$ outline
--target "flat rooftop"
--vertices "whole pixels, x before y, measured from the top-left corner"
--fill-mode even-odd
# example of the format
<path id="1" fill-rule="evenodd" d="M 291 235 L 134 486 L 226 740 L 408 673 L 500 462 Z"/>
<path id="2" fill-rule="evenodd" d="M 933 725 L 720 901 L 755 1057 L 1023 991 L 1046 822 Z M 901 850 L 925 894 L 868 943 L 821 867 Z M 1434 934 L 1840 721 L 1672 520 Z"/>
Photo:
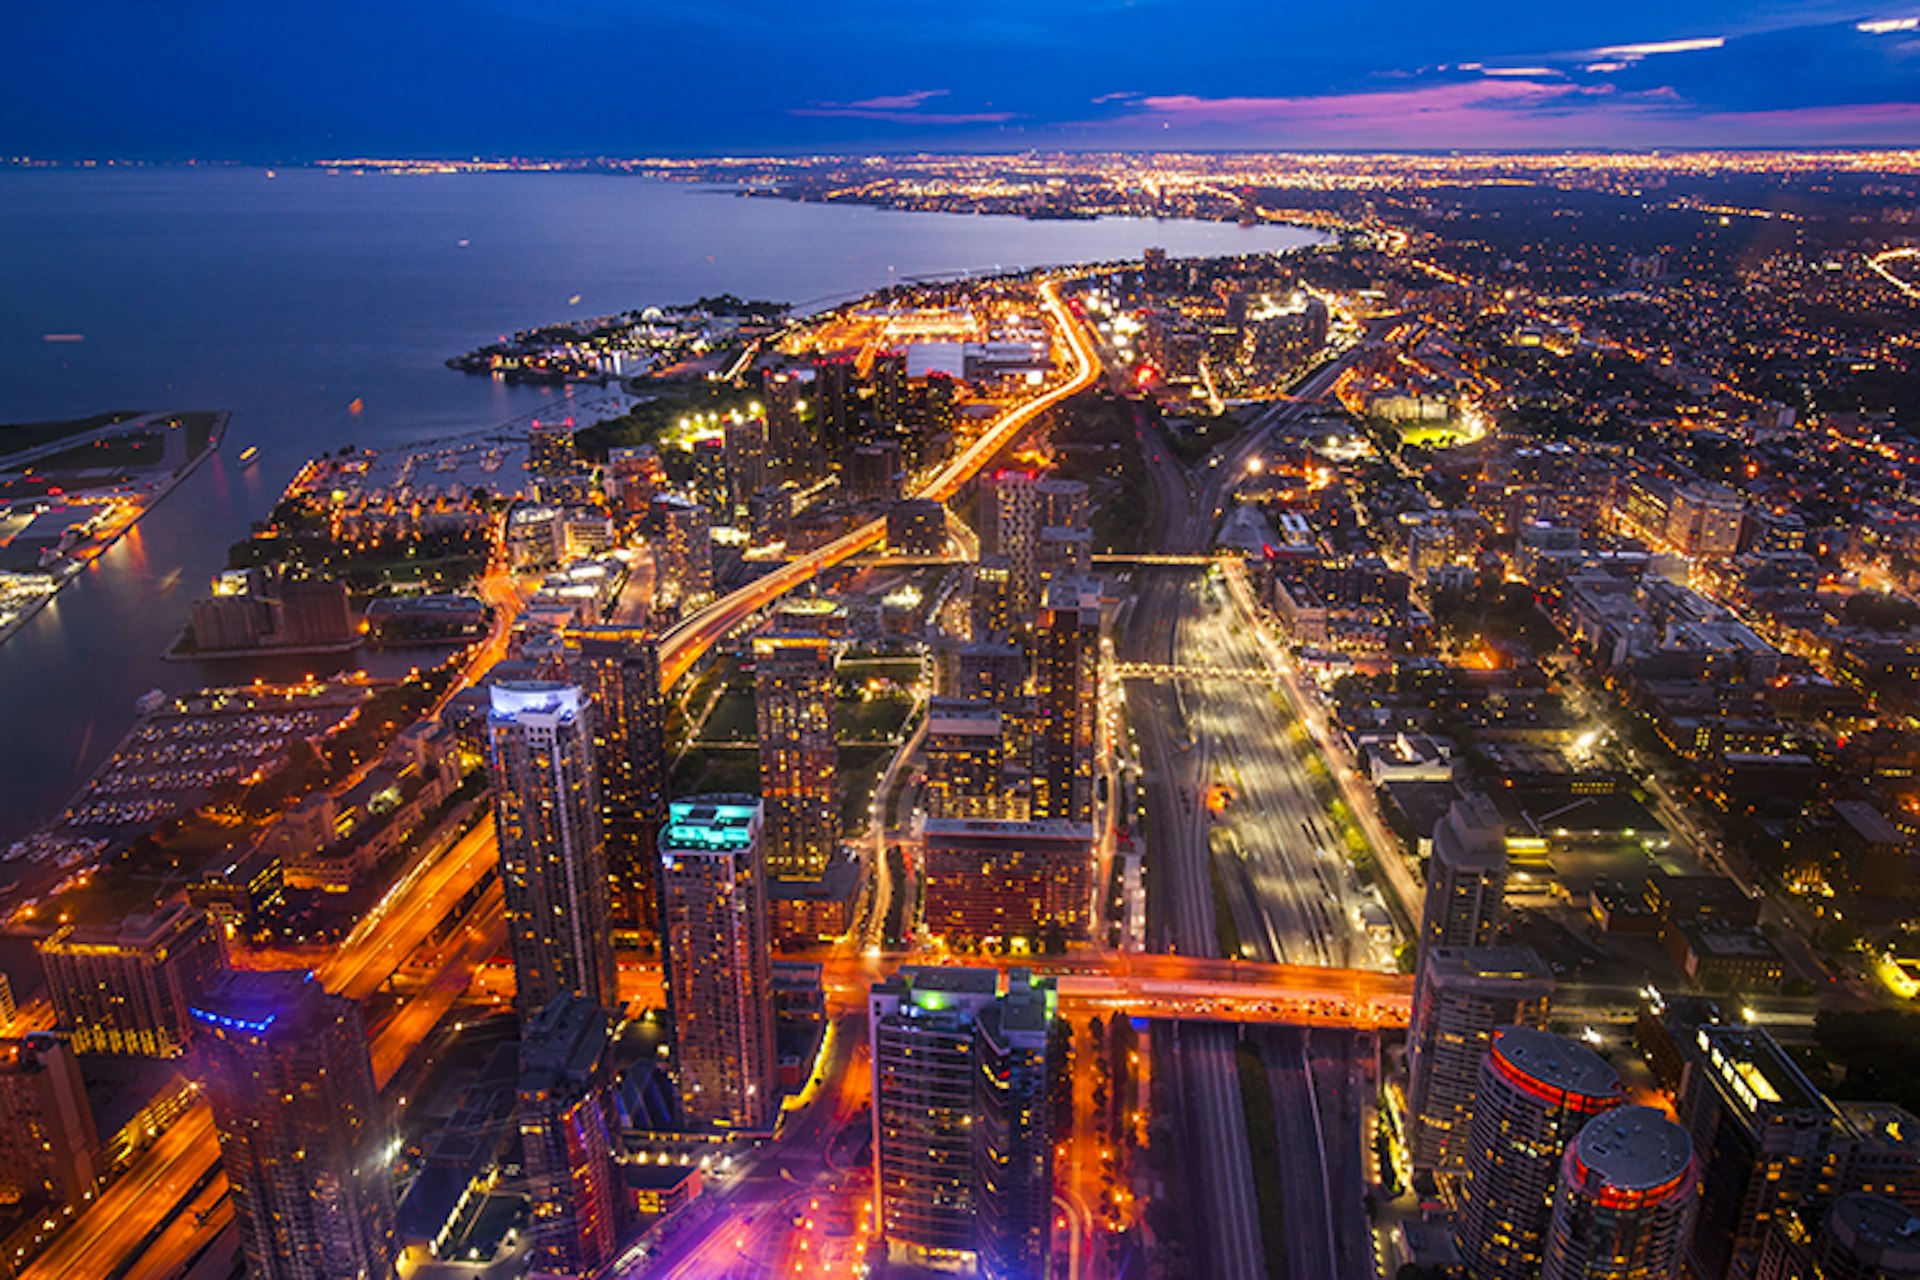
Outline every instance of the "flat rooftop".
<path id="1" fill-rule="evenodd" d="M 1570 1095 L 1599 1099 L 1620 1097 L 1624 1089 L 1617 1072 L 1591 1049 L 1573 1040 L 1529 1027 L 1508 1027 L 1496 1031 L 1492 1052 L 1529 1080 Z"/>
<path id="2" fill-rule="evenodd" d="M 668 823 L 662 833 L 660 845 L 661 852 L 731 852 L 747 849 L 753 842 L 759 825 L 760 809 L 757 798 L 741 795 L 699 797 L 670 803 Z"/>
<path id="3" fill-rule="evenodd" d="M 1574 1141 L 1576 1159 L 1600 1178 L 1606 1188 L 1627 1191 L 1650 1191 L 1673 1183 L 1685 1173 L 1694 1156 L 1688 1132 L 1667 1118 L 1659 1109 L 1645 1106 L 1624 1106 L 1594 1118 L 1579 1132 Z"/>

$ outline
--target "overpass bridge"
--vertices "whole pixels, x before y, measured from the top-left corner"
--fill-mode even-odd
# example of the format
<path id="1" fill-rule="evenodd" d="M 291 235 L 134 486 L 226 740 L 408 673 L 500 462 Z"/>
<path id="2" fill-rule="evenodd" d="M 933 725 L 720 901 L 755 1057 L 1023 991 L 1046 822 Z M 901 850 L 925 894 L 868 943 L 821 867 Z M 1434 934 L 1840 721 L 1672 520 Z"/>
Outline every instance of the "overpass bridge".
<path id="1" fill-rule="evenodd" d="M 828 1003 L 847 1012 L 864 1009 L 869 983 L 880 980 L 904 964 L 1020 968 L 1056 979 L 1061 1009 L 1076 1017 L 1123 1012 L 1131 1016 L 1165 1020 L 1375 1029 L 1408 1025 L 1412 999 L 1412 977 L 1373 971 L 1140 953 L 1093 952 L 1026 959 L 964 956 L 943 952 L 858 955 L 837 951 L 796 954 L 795 958 L 821 962 Z"/>

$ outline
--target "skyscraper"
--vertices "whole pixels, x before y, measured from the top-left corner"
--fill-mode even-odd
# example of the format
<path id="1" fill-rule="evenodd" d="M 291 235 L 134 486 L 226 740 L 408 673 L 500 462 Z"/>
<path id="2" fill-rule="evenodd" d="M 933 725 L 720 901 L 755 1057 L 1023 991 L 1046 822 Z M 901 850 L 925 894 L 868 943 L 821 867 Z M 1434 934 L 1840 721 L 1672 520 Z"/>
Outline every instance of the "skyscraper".
<path id="1" fill-rule="evenodd" d="M 1815 1212 L 1834 1196 L 1849 1192 L 1892 1193 L 1910 1203 L 1920 1202 L 1920 1120 L 1889 1104 L 1836 1103 L 1823 1094 L 1766 1031 L 1748 1026 L 1704 1024 L 1696 1028 L 1679 1111 L 1702 1165 L 1700 1206 L 1688 1251 L 1689 1274 L 1708 1280 L 1743 1280 L 1752 1275 L 1770 1231 L 1793 1213 Z"/>
<path id="2" fill-rule="evenodd" d="M 709 512 L 699 504 L 679 494 L 656 494 L 649 507 L 656 567 L 656 597 L 663 610 L 690 609 L 705 603 L 713 594 L 712 548 Z"/>
<path id="3" fill-rule="evenodd" d="M 1771 1235 L 1756 1280 L 1913 1280 L 1920 1275 L 1920 1217 L 1912 1208 L 1886 1196 L 1854 1192 L 1837 1197 L 1819 1218 L 1808 1239 L 1792 1242 L 1777 1231 Z"/>
<path id="4" fill-rule="evenodd" d="M 673 802 L 659 842 L 661 901 L 668 1007 L 674 1034 L 675 1073 L 683 1119 L 690 1126 L 758 1130 L 771 1125 L 778 1103 L 767 901 L 762 871 L 761 808 L 752 796 L 711 795 Z"/>
<path id="5" fill-rule="evenodd" d="M 981 484 L 980 549 L 982 557 L 1003 556 L 1008 564 L 1007 595 L 1009 606 L 1016 618 L 1024 620 L 1038 606 L 1036 548 L 1040 522 L 1040 500 L 1036 491 L 1037 475 L 1032 471 L 1003 468 L 988 475 Z"/>
<path id="6" fill-rule="evenodd" d="M 575 469 L 577 455 L 573 417 L 560 419 L 533 419 L 528 430 L 529 452 L 528 470 L 536 475 L 549 477 L 564 475 Z"/>
<path id="7" fill-rule="evenodd" d="M 967 699 L 933 698 L 928 705 L 926 724 L 926 808 L 932 818 L 1004 818 L 1012 816 L 1003 772 L 1006 750 L 1006 735 L 1001 712 L 990 704 Z"/>
<path id="8" fill-rule="evenodd" d="M 595 773 L 592 713 L 578 686 L 546 681 L 501 681 L 490 688 L 489 753 L 502 880 L 516 980 L 516 1006 L 523 1020 L 534 1018 L 556 995 L 579 994 L 611 1010 L 619 1006 L 611 935 L 608 876 Z"/>
<path id="9" fill-rule="evenodd" d="M 1503 902 L 1507 870 L 1504 822 L 1490 801 L 1476 793 L 1456 801 L 1434 830 L 1433 849 L 1427 873 L 1420 944 L 1422 956 L 1436 948 L 1486 946 L 1493 942 Z"/>
<path id="10" fill-rule="evenodd" d="M 1036 542 L 1035 569 L 1037 587 L 1043 599 L 1049 585 L 1055 580 L 1089 576 L 1092 568 L 1092 536 L 1089 530 L 1055 527 L 1042 528 Z"/>
<path id="11" fill-rule="evenodd" d="M 882 424 L 892 427 L 902 423 L 907 407 L 907 352 L 901 348 L 877 352 L 871 364 L 870 379 L 873 391 L 874 412 Z"/>
<path id="12" fill-rule="evenodd" d="M 1739 550 L 1744 518 L 1744 505 L 1738 493 L 1722 485 L 1700 484 L 1682 487 L 1674 492 L 1666 529 L 1666 538 L 1683 554 L 1697 558 L 1727 558 Z"/>
<path id="13" fill-rule="evenodd" d="M 618 1245 L 613 1139 L 610 1122 L 609 1015 L 598 1003 L 576 996 L 559 996 L 543 1009 L 522 1034 L 516 1115 L 530 1200 L 530 1231 L 540 1272 L 583 1277 L 608 1263 Z"/>
<path id="14" fill-rule="evenodd" d="M 1045 1099 L 1051 1067 L 1048 1044 L 1055 1004 L 1051 982 L 1012 969 L 1005 994 L 994 969 L 906 967 L 869 990 L 869 1016 L 873 1061 L 873 1121 L 878 1230 L 891 1260 L 941 1269 L 976 1269 L 994 1280 L 1017 1280 L 1046 1275 L 1052 1150 Z"/>
<path id="15" fill-rule="evenodd" d="M 1003 554 L 983 554 L 973 568 L 968 592 L 971 638 L 978 643 L 1009 635 L 1013 626 L 1012 601 L 1012 567 L 1010 559 Z"/>
<path id="16" fill-rule="evenodd" d="M 1624 1105 L 1588 1121 L 1565 1152 L 1557 1186 L 1542 1280 L 1664 1280 L 1678 1275 L 1697 1200 L 1698 1168 L 1687 1132 L 1653 1107 Z"/>
<path id="17" fill-rule="evenodd" d="M 770 454 L 774 481 L 793 479 L 806 473 L 811 447 L 805 433 L 802 412 L 809 383 L 793 373 L 764 370 L 762 376 L 762 399 L 766 412 L 768 449 Z"/>
<path id="18" fill-rule="evenodd" d="M 1028 1280 L 1048 1276 L 1052 1219 L 1051 1058 L 1055 993 L 1049 980 L 1033 983 L 1018 969 L 1010 975 L 1008 990 L 978 1014 L 974 1046 L 975 1116 L 973 1127 L 974 1165 L 980 1272 L 988 1280 Z"/>
<path id="19" fill-rule="evenodd" d="M 601 825 L 610 880 L 610 909 L 614 932 L 638 939 L 655 931 L 657 868 L 655 841 L 666 816 L 667 772 L 665 737 L 666 702 L 661 683 L 656 638 L 644 629 L 603 626 L 573 632 L 579 646 L 574 677 L 589 696 Z"/>
<path id="20" fill-rule="evenodd" d="M 1097 585 L 1087 580 L 1061 579 L 1052 584 L 1036 626 L 1034 642 L 1033 818 L 1088 823 L 1093 819 L 1094 784 L 1093 779 L 1099 711 L 1100 602 Z"/>
<path id="21" fill-rule="evenodd" d="M 70 1032 L 75 1052 L 121 1054 L 166 1058 L 185 1053 L 191 1032 L 190 1003 L 224 966 L 219 941 L 204 910 L 177 902 L 150 914 L 132 915 L 115 927 L 66 925 L 37 945 L 59 1027 Z"/>
<path id="22" fill-rule="evenodd" d="M 951 942 L 1018 939 L 1040 947 L 1086 937 L 1090 923 L 1095 836 L 1091 826 L 1059 819 L 1024 821 L 929 818 L 922 824 L 924 917 L 928 929 Z"/>
<path id="23" fill-rule="evenodd" d="M 1514 1025 L 1544 1027 L 1553 978 L 1547 964 L 1529 948 L 1441 948 L 1422 958 L 1417 975 L 1408 1044 L 1408 1109 L 1412 1128 L 1411 1155 L 1414 1168 L 1456 1175 L 1464 1172 L 1468 1136 L 1479 1069 L 1495 1027 Z"/>
<path id="24" fill-rule="evenodd" d="M 353 1002 L 327 994 L 311 976 L 283 971 L 229 973 L 195 1004 L 195 1057 L 216 1125 L 249 1280 L 386 1280 L 395 1274 L 395 1213 L 385 1145 L 386 1135 L 360 1012 Z"/>
<path id="25" fill-rule="evenodd" d="M 841 462 L 841 455 L 852 441 L 856 427 L 856 407 L 854 401 L 855 364 L 850 357 L 834 356 L 815 360 L 813 364 L 815 437 L 818 448 L 830 467 L 837 468 Z"/>
<path id="26" fill-rule="evenodd" d="M 1036 518 L 1039 529 L 1055 528 L 1081 531 L 1087 527 L 1089 514 L 1089 488 L 1085 482 L 1050 475 L 1035 482 L 1034 493 L 1037 504 Z"/>
<path id="27" fill-rule="evenodd" d="M 100 1170 L 100 1142 L 72 1045 L 60 1037 L 42 1032 L 19 1039 L 0 1040 L 0 1204 L 33 1203 L 42 1208 L 79 1204 L 93 1189 Z"/>
<path id="28" fill-rule="evenodd" d="M 1557 1176 L 1567 1146 L 1588 1120 L 1621 1104 L 1624 1089 L 1616 1072 L 1586 1046 L 1533 1028 L 1509 1027 L 1496 1030 L 1480 1067 L 1466 1159 L 1467 1177 L 1459 1220 L 1459 1248 L 1474 1280 L 1531 1280 L 1541 1274 Z"/>
<path id="29" fill-rule="evenodd" d="M 740 415 L 729 419 L 724 428 L 725 469 L 728 486 L 728 524 L 747 506 L 750 497 L 768 485 L 772 478 L 769 456 L 767 419 L 757 415 Z"/>
<path id="30" fill-rule="evenodd" d="M 836 688 L 832 642 L 822 635 L 776 635 L 755 639 L 755 698 L 767 873 L 778 878 L 818 878 L 824 871 L 839 841 L 839 810 L 835 718 Z"/>

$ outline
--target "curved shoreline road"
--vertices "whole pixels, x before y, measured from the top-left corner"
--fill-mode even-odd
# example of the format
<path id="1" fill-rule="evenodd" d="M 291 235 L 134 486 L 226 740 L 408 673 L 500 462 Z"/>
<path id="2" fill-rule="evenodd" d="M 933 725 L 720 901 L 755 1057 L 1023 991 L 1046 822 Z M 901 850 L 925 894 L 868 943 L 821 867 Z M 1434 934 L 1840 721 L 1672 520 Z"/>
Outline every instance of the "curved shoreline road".
<path id="1" fill-rule="evenodd" d="M 874 520 L 814 551 L 808 553 L 719 600 L 667 632 L 659 645 L 662 686 L 669 689 L 714 645 L 772 601 L 884 539 L 885 520 Z M 1049 277 L 1039 282 L 1039 297 L 1074 359 L 1075 370 L 1065 382 L 1008 411 L 995 425 L 944 467 L 914 496 L 945 502 L 1041 414 L 1095 383 L 1100 368 L 1087 330 L 1059 296 L 1057 279 Z"/>

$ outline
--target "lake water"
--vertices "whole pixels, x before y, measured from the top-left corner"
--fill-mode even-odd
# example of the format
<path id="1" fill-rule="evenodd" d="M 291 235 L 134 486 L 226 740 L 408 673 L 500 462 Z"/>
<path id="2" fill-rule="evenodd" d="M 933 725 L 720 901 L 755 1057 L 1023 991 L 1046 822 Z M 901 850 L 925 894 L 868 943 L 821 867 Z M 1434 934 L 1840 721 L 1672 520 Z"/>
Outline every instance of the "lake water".
<path id="1" fill-rule="evenodd" d="M 50 171 L 0 169 L 0 423 L 80 416 L 107 409 L 229 409 L 234 415 L 226 445 L 0 650 L 0 845 L 51 815 L 132 723 L 134 700 L 145 691 L 300 674 L 304 659 L 282 666 L 165 663 L 160 659 L 213 570 L 309 455 L 349 443 L 374 447 L 496 425 L 564 401 L 563 389 L 514 388 L 446 370 L 446 357 L 532 324 L 731 292 L 813 308 L 899 280 L 984 270 L 1137 257 L 1150 244 L 1182 257 L 1280 250 L 1316 241 L 1317 233 L 1294 228 L 1130 219 L 1066 222 L 899 212 L 738 197 L 727 192 L 612 175 L 361 176 L 306 170 L 167 169 Z M 235 457 L 247 444 L 260 447 L 255 465 L 242 469 Z"/>

